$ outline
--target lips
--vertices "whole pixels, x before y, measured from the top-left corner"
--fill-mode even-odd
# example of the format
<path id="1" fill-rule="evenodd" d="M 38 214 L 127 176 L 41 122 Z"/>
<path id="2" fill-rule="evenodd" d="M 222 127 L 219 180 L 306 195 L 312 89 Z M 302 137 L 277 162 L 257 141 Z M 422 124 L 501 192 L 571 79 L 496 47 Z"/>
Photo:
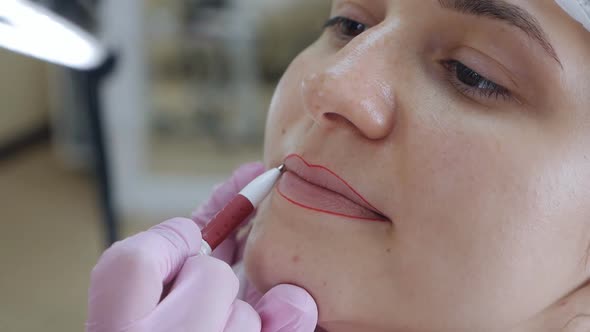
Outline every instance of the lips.
<path id="1" fill-rule="evenodd" d="M 319 212 L 349 218 L 370 221 L 389 221 L 383 214 L 371 204 L 356 190 L 339 176 L 324 166 L 310 164 L 298 155 L 289 155 L 284 162 L 287 171 L 282 176 L 277 186 L 278 193 L 288 201 L 300 207 Z"/>

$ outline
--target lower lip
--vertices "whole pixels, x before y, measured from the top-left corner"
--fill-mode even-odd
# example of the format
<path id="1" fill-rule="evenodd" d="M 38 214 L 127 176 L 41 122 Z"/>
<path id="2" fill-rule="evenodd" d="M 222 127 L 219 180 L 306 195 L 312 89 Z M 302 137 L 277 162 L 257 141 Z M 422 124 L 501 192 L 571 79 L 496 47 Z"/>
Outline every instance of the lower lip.
<path id="1" fill-rule="evenodd" d="M 279 194 L 288 201 L 293 204 L 300 207 L 318 212 L 347 218 L 370 221 L 385 221 L 383 217 L 372 211 L 358 204 L 339 194 L 306 181 L 292 172 L 285 172 L 281 177 L 276 187 Z"/>

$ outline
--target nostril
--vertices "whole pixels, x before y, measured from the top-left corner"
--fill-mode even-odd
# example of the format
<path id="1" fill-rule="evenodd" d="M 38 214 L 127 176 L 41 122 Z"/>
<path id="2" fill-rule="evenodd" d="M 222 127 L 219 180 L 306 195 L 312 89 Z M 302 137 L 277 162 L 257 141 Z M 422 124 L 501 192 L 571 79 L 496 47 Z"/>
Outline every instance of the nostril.
<path id="1" fill-rule="evenodd" d="M 326 120 L 333 123 L 336 123 L 344 125 L 348 125 L 354 127 L 356 127 L 353 122 L 348 119 L 345 117 L 337 113 L 332 112 L 328 112 L 323 115 Z"/>
<path id="2" fill-rule="evenodd" d="M 341 116 L 337 115 L 339 114 L 333 113 L 325 113 L 324 116 L 327 120 L 332 121 L 338 120 L 336 119 Z"/>

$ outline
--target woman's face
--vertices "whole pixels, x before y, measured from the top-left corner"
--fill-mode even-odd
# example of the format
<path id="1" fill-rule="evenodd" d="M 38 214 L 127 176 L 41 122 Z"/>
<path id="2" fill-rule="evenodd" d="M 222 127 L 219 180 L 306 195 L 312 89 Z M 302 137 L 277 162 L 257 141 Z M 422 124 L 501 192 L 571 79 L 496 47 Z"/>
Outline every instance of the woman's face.
<path id="1" fill-rule="evenodd" d="M 278 166 L 289 156 L 288 171 L 259 210 L 246 249 L 247 274 L 256 286 L 264 291 L 279 283 L 293 283 L 308 289 L 319 305 L 321 326 L 328 331 L 416 331 L 506 329 L 534 317 L 590 278 L 588 259 L 590 237 L 590 35 L 551 0 L 435 0 L 413 1 L 385 0 L 334 0 L 329 25 L 317 42 L 296 58 L 282 78 L 271 105 L 266 132 L 265 165 Z M 329 193 L 322 185 L 345 195 Z"/>

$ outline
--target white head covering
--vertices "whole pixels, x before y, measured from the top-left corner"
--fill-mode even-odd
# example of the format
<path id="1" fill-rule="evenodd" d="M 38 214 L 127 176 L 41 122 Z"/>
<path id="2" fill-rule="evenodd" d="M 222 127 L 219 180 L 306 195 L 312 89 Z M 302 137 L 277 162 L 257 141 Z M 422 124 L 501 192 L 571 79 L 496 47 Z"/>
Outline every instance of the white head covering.
<path id="1" fill-rule="evenodd" d="M 555 0 L 570 16 L 579 22 L 590 32 L 590 0 Z"/>

